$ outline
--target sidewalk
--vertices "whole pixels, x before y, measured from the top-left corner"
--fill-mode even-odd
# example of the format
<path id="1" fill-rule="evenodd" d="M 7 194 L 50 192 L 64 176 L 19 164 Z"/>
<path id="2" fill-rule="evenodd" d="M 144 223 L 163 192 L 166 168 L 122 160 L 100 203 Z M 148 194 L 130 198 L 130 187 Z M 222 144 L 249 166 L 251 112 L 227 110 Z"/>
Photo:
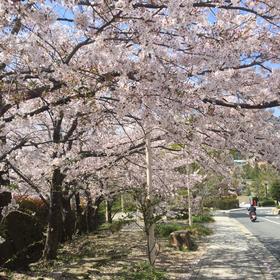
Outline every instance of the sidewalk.
<path id="1" fill-rule="evenodd" d="M 275 280 L 280 279 L 280 263 L 243 225 L 236 220 L 228 217 L 227 213 L 219 212 L 221 213 L 215 216 L 214 233 L 209 239 L 209 246 L 207 251 L 200 261 L 190 280 Z"/>

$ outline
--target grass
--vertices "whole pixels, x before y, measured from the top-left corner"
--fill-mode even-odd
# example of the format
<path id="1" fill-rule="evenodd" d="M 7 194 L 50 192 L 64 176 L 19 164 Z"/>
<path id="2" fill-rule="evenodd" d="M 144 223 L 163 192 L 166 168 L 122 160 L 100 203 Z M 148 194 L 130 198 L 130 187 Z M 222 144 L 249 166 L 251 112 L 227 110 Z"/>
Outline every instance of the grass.
<path id="1" fill-rule="evenodd" d="M 212 234 L 212 230 L 202 224 L 205 223 L 214 222 L 214 220 L 212 216 L 208 215 L 196 215 L 198 216 L 193 216 L 193 225 L 192 227 L 185 225 L 181 223 L 174 223 L 176 222 L 170 223 L 164 223 L 158 224 L 157 223 L 155 232 L 156 232 L 157 237 L 168 238 L 171 232 L 182 230 L 190 230 L 193 234 L 195 236 L 204 236 Z"/>
<path id="2" fill-rule="evenodd" d="M 211 235 L 213 232 L 213 230 L 201 224 L 193 224 L 193 226 L 188 226 L 188 228 L 192 233 L 193 236 L 197 237 L 201 237 Z"/>
<path id="3" fill-rule="evenodd" d="M 197 215 L 199 216 L 195 216 L 191 217 L 193 218 L 193 223 L 203 223 L 214 222 L 214 218 L 212 216 L 208 215 Z"/>
<path id="4" fill-rule="evenodd" d="M 173 231 L 184 230 L 186 229 L 186 226 L 180 224 L 172 223 L 167 223 L 165 224 L 157 224 L 156 227 L 155 232 L 158 237 L 162 237 L 166 238 L 169 237 L 170 233 L 175 232 Z"/>
<path id="5" fill-rule="evenodd" d="M 168 279 L 165 272 L 155 268 L 155 267 L 151 266 L 148 262 L 144 261 L 145 262 L 140 262 L 135 264 L 131 266 L 124 267 L 120 273 L 120 277 L 114 279 L 123 280 L 168 280 Z"/>
<path id="6" fill-rule="evenodd" d="M 120 220 L 118 221 L 114 221 L 111 223 L 106 223 L 102 224 L 99 228 L 99 230 L 109 230 L 113 233 L 119 232 L 122 228 L 125 225 L 131 222 L 132 221 Z"/>

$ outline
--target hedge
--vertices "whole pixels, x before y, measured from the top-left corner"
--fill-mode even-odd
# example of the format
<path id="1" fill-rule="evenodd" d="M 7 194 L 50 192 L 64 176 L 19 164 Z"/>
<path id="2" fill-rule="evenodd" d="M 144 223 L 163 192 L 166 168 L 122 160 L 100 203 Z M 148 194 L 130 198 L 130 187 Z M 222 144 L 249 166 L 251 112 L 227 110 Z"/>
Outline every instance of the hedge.
<path id="1" fill-rule="evenodd" d="M 265 199 L 261 201 L 259 201 L 259 206 L 263 206 L 261 207 L 268 206 L 275 206 L 275 201 L 272 199 Z"/>

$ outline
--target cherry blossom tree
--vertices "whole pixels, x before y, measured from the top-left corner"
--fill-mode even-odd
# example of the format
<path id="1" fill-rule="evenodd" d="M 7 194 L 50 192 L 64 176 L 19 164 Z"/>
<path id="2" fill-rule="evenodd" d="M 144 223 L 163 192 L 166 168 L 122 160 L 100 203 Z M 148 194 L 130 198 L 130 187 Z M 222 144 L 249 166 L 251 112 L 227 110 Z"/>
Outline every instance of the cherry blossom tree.
<path id="1" fill-rule="evenodd" d="M 50 185 L 50 220 L 45 257 L 55 258 L 59 235 L 58 230 L 50 230 L 59 227 L 62 187 L 64 182 L 73 182 L 77 178 L 93 178 L 99 172 L 105 172 L 99 178 L 109 178 L 111 168 L 134 157 L 141 163 L 147 139 L 151 138 L 152 148 L 170 149 L 169 145 L 176 143 L 184 146 L 184 160 L 188 162 L 197 161 L 206 168 L 226 169 L 217 157 L 211 157 L 210 149 L 224 150 L 234 148 L 266 158 L 278 165 L 278 154 L 274 149 L 278 142 L 278 134 L 273 140 L 269 136 L 277 126 L 271 119 L 271 114 L 258 110 L 279 106 L 279 11 L 276 0 L 186 1 L 82 1 L 9 1 L 0 4 L 0 77 L 1 83 L 0 94 L 1 140 L 0 160 L 23 180 L 37 193 L 48 192 L 45 186 Z M 169 182 L 179 161 L 177 154 L 164 169 L 161 164 L 156 175 L 146 181 L 141 168 L 136 179 L 140 186 L 153 185 L 151 195 L 166 195 L 172 193 Z M 156 169 L 161 157 L 168 159 L 169 153 L 154 153 L 151 169 Z M 134 164 L 132 170 L 126 170 L 128 174 L 137 169 Z M 118 169 L 120 177 L 125 177 L 122 170 Z M 265 130 L 265 137 L 258 135 Z M 149 216 L 154 211 L 150 207 Z M 149 260 L 154 264 L 154 256 Z"/>

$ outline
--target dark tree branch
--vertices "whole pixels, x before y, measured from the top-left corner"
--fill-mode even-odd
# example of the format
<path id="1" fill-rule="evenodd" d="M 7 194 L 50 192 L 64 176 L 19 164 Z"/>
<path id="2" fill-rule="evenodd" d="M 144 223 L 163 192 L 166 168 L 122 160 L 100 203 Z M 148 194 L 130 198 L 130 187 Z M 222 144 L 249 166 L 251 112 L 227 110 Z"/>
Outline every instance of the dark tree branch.
<path id="1" fill-rule="evenodd" d="M 23 99 L 28 100 L 36 98 L 41 97 L 44 92 L 52 92 L 61 88 L 66 85 L 65 83 L 61 81 L 57 81 L 53 79 L 50 79 L 50 80 L 53 84 L 53 86 L 43 86 L 32 89 L 28 91 Z"/>
<path id="2" fill-rule="evenodd" d="M 21 140 L 20 143 L 19 143 L 6 152 L 0 156 L 0 161 L 4 160 L 8 154 L 9 155 L 12 152 L 18 149 L 19 149 L 24 146 L 24 144 L 28 141 L 25 138 Z"/>
<path id="3" fill-rule="evenodd" d="M 80 154 L 82 158 L 91 157 L 104 157 L 109 156 L 114 157 L 112 156 L 123 158 L 134 153 L 135 152 L 139 152 L 139 149 L 141 149 L 145 147 L 145 142 L 142 142 L 136 145 L 130 145 L 130 147 L 125 151 L 121 153 L 108 153 L 101 151 L 81 151 Z M 150 140 L 153 142 L 162 140 L 160 136 L 157 137 Z M 115 147 L 110 147 L 113 148 Z"/>
<path id="4" fill-rule="evenodd" d="M 202 101 L 205 103 L 209 103 L 214 105 L 232 108 L 253 109 L 263 109 L 276 107 L 280 106 L 280 101 L 278 100 L 269 101 L 265 101 L 261 103 L 257 104 L 239 103 L 229 102 L 224 100 L 220 100 L 212 98 L 204 98 Z"/>
<path id="5" fill-rule="evenodd" d="M 269 15 L 261 14 L 254 10 L 246 7 L 237 6 L 229 5 L 219 5 L 218 3 L 204 2 L 196 2 L 198 3 L 193 3 L 193 7 L 198 8 L 218 8 L 228 10 L 238 10 L 246 12 L 251 13 L 268 21 L 271 23 L 270 21 L 273 20 L 273 16 Z M 158 9 L 162 9 L 167 8 L 167 5 L 162 4 L 162 5 L 153 4 L 149 3 L 135 3 L 137 4 L 133 4 L 133 8 L 139 8 Z M 179 5 L 182 7 L 183 7 L 183 5 Z"/>
<path id="6" fill-rule="evenodd" d="M 24 175 L 17 167 L 13 165 L 10 161 L 6 160 L 7 163 L 15 173 L 27 183 L 32 189 L 36 191 L 39 196 L 46 206 L 49 207 L 49 203 L 47 201 L 40 192 L 39 187 L 36 186 L 31 180 L 31 179 Z"/>
<path id="7" fill-rule="evenodd" d="M 1 103 L 0 108 L 0 117 L 1 117 L 13 106 L 11 104 L 7 104 L 3 105 Z"/>
<path id="8" fill-rule="evenodd" d="M 68 65 L 73 57 L 77 52 L 80 48 L 86 45 L 88 45 L 94 42 L 95 41 L 89 38 L 88 38 L 83 41 L 77 44 L 66 58 L 64 61 L 64 63 Z M 117 18 L 121 15 L 122 11 L 119 11 L 115 16 L 114 15 L 110 21 L 108 21 L 99 28 L 98 29 L 96 33 L 97 34 L 101 33 L 105 28 L 114 22 L 116 18 Z"/>
<path id="9" fill-rule="evenodd" d="M 64 63 L 68 65 L 70 62 L 70 61 L 72 58 L 80 48 L 86 45 L 93 43 L 94 41 L 89 38 L 87 38 L 87 39 L 77 44 L 66 58 L 64 61 Z"/>
<path id="10" fill-rule="evenodd" d="M 78 117 L 76 117 L 73 121 L 71 126 L 64 138 L 63 140 L 64 142 L 68 141 L 71 136 L 72 136 L 74 132 L 77 127 L 78 123 Z"/>
<path id="11" fill-rule="evenodd" d="M 219 5 L 218 3 L 214 3 L 208 2 L 209 3 L 203 2 L 198 2 L 193 4 L 193 7 L 218 8 L 228 10 L 238 10 L 254 14 L 266 20 L 272 20 L 273 18 L 273 16 L 265 15 L 266 14 L 261 14 L 254 10 L 249 8 L 237 6 L 229 5 Z"/>
<path id="12" fill-rule="evenodd" d="M 58 18 L 55 20 L 60 21 L 73 22 L 74 22 L 74 19 L 64 18 L 60 18 L 62 17 Z"/>
<path id="13" fill-rule="evenodd" d="M 167 8 L 167 5 L 162 4 L 162 5 L 155 4 L 149 3 L 139 3 L 141 2 L 133 4 L 133 8 L 141 8 L 156 9 L 162 9 Z"/>
<path id="14" fill-rule="evenodd" d="M 61 127 L 64 115 L 62 110 L 61 112 L 60 110 L 60 113 L 58 119 L 56 119 L 54 123 L 53 140 L 54 143 L 59 143 L 61 139 Z"/>
<path id="15" fill-rule="evenodd" d="M 25 118 L 29 116 L 33 116 L 44 112 L 50 109 L 50 107 L 55 106 L 63 105 L 69 103 L 75 96 L 69 97 L 71 96 L 66 96 L 68 97 L 64 97 L 54 102 L 43 106 L 33 111 L 24 114 L 23 118 Z M 9 122 L 13 120 L 15 116 L 14 115 L 6 118 L 4 118 L 4 122 Z M 9 108 L 13 107 L 11 106 L 11 104 Z M 1 113 L 0 115 L 1 117 Z"/>
<path id="16" fill-rule="evenodd" d="M 223 67 L 218 68 L 219 71 L 223 71 L 231 69 L 238 70 L 240 70 L 256 66 L 259 66 L 270 72 L 272 72 L 272 70 L 267 67 L 264 67 L 262 64 L 262 62 L 254 61 L 250 63 L 237 66 L 233 66 Z M 199 75 L 203 75 L 209 73 L 215 72 L 217 70 L 205 70 L 196 74 Z M 193 76 L 193 74 L 189 74 L 189 76 Z"/>
<path id="17" fill-rule="evenodd" d="M 113 16 L 111 20 L 107 21 L 105 24 L 100 27 L 96 33 L 98 34 L 102 32 L 106 27 L 113 23 L 116 19 L 116 18 L 120 18 L 119 17 L 122 13 L 122 11 L 120 11 L 115 15 Z"/>

